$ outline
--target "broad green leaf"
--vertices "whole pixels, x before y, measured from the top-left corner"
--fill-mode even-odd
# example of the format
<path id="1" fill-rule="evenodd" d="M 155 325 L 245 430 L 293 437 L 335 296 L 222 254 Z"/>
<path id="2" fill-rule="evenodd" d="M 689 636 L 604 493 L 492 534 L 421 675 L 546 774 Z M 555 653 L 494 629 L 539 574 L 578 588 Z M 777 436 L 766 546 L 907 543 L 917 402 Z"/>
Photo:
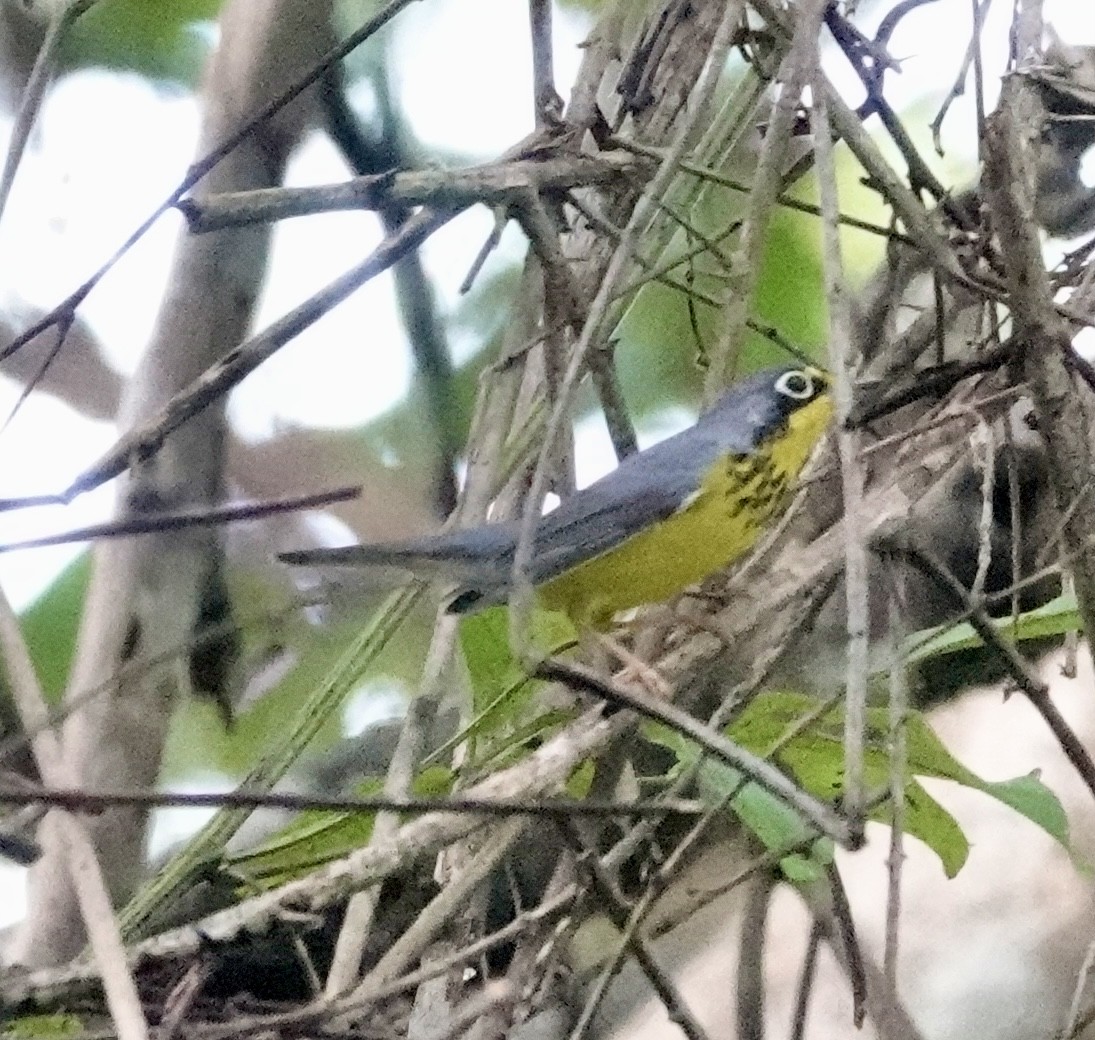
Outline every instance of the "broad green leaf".
<path id="1" fill-rule="evenodd" d="M 953 877 L 966 861 L 970 847 L 957 822 L 918 782 L 917 777 L 945 778 L 993 796 L 1039 826 L 1068 848 L 1068 822 L 1059 800 L 1033 775 L 1000 782 L 985 781 L 962 765 L 944 747 L 921 714 L 911 711 L 906 719 L 907 772 L 904 825 L 906 832 L 924 842 L 937 854 L 948 877 Z M 837 705 L 787 741 L 783 737 L 818 706 L 816 700 L 800 694 L 768 693 L 758 696 L 726 731 L 731 740 L 759 755 L 770 756 L 779 747 L 774 759 L 807 792 L 822 800 L 835 803 L 844 792 L 843 708 Z M 701 769 L 701 792 L 715 802 L 736 791 L 730 807 L 769 850 L 783 849 L 807 841 L 810 834 L 801 820 L 783 803 L 722 764 L 706 760 Z M 869 708 L 864 765 L 865 783 L 871 791 L 886 791 L 890 775 L 888 709 Z M 788 857 L 780 863 L 791 880 L 810 880 L 823 862 L 816 847 L 811 857 Z M 650 736 L 674 751 L 682 764 L 695 761 L 700 751 L 683 738 L 658 727 Z M 890 823 L 890 808 L 883 803 L 870 815 L 875 822 Z"/>
<path id="2" fill-rule="evenodd" d="M 226 856 L 223 867 L 231 874 L 251 887 L 272 888 L 299 877 L 320 866 L 366 845 L 372 833 L 376 814 L 368 811 L 360 812 L 314 810 L 303 813 L 255 849 Z M 439 798 L 451 792 L 454 778 L 451 771 L 441 766 L 429 766 L 416 776 L 412 790 L 415 798 Z M 384 780 L 376 778 L 360 783 L 353 793 L 362 798 L 379 796 L 383 790 Z"/>
<path id="3" fill-rule="evenodd" d="M 811 832 L 796 812 L 779 799 L 745 778 L 739 771 L 708 757 L 701 765 L 698 778 L 701 797 L 712 805 L 728 799 L 731 810 L 769 851 L 799 847 L 810 849 L 809 853 L 793 853 L 781 859 L 780 866 L 788 880 L 804 883 L 820 880 L 825 866 L 832 859 L 833 845 L 828 839 L 811 838 Z M 676 754 L 678 763 L 674 770 L 694 765 L 701 755 L 697 745 L 664 725 L 650 723 L 643 727 L 647 738 L 668 748 Z"/>
<path id="4" fill-rule="evenodd" d="M 994 619 L 993 625 L 1004 637 L 1019 641 L 1051 637 L 1081 631 L 1081 620 L 1074 595 L 1064 594 L 1037 608 L 1023 613 L 1016 619 Z M 907 660 L 912 663 L 926 659 L 980 647 L 984 644 L 969 622 L 955 625 L 942 626 L 917 633 L 910 638 Z"/>
<path id="5" fill-rule="evenodd" d="M 911 710 L 906 718 L 907 773 L 911 777 L 930 777 L 947 779 L 984 792 L 1009 805 L 1068 848 L 1068 825 L 1064 810 L 1055 795 L 1034 777 L 1026 776 L 1002 782 L 987 782 L 959 763 L 938 739 L 922 715 Z M 805 789 L 819 798 L 836 801 L 843 793 L 843 710 L 838 705 L 786 744 L 778 753 L 778 760 Z M 730 738 L 758 754 L 767 754 L 787 729 L 816 707 L 816 701 L 801 694 L 769 693 L 756 698 L 728 731 Z M 906 787 L 905 831 L 921 839 L 938 854 L 949 877 L 954 875 L 964 862 L 969 848 L 954 819 L 911 778 Z M 868 709 L 868 729 L 864 763 L 865 781 L 870 789 L 885 790 L 889 778 L 888 711 L 885 707 Z M 888 812 L 883 805 L 871 817 L 879 822 L 888 822 Z"/>

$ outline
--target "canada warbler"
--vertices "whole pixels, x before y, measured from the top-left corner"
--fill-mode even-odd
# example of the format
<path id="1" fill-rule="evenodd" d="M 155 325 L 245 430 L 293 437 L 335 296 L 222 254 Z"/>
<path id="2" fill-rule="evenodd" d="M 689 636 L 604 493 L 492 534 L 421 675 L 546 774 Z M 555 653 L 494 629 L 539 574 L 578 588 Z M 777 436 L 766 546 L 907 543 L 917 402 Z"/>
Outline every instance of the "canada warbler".
<path id="1" fill-rule="evenodd" d="M 566 612 L 577 626 L 607 628 L 616 612 L 670 598 L 746 553 L 768 521 L 785 507 L 793 484 L 823 432 L 833 411 L 828 377 L 819 369 L 783 367 L 760 372 L 734 386 L 692 427 L 624 460 L 613 472 L 571 496 L 538 521 L 530 577 L 545 608 Z M 292 564 L 334 564 L 400 568 L 420 574 L 438 574 L 461 583 L 449 609 L 461 612 L 507 601 L 520 524 L 512 521 L 450 531 L 413 541 L 288 552 L 280 558 Z"/>

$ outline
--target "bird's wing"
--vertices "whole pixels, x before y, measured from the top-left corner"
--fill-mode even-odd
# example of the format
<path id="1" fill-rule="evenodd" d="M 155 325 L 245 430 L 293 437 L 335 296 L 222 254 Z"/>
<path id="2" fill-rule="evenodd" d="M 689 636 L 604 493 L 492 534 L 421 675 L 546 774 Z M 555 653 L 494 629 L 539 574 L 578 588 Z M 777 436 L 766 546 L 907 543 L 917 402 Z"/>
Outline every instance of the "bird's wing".
<path id="1" fill-rule="evenodd" d="M 682 444 L 679 435 L 629 458 L 603 478 L 567 499 L 540 520 L 531 577 L 536 584 L 547 581 L 575 566 L 602 554 L 686 506 L 698 490 L 715 454 L 715 447 L 694 428 L 685 432 L 692 436 Z"/>

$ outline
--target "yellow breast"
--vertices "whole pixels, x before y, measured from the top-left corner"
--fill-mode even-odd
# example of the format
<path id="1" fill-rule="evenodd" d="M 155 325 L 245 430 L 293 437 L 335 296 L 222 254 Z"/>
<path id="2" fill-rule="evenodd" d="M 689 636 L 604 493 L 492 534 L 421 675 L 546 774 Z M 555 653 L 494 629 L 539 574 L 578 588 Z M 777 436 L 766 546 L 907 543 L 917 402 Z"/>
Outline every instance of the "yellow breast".
<path id="1" fill-rule="evenodd" d="M 607 628 L 617 612 L 645 604 L 666 600 L 725 567 L 747 552 L 771 519 L 785 508 L 793 485 L 833 413 L 831 399 L 825 394 L 790 416 L 788 426 L 749 455 L 726 455 L 714 461 L 699 489 L 673 515 L 539 586 L 542 605 L 565 613 L 580 627 Z"/>

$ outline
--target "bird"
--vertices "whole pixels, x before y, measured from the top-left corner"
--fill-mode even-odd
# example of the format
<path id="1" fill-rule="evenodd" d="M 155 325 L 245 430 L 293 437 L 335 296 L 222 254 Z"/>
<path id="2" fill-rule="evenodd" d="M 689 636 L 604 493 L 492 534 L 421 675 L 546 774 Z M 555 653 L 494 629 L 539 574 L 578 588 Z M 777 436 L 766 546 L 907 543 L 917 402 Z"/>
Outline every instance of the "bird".
<path id="1" fill-rule="evenodd" d="M 566 614 L 577 629 L 607 630 L 619 612 L 669 599 L 725 567 L 748 552 L 767 525 L 787 507 L 796 480 L 827 427 L 833 412 L 830 377 L 821 368 L 783 366 L 763 370 L 733 385 L 693 426 L 621 461 L 609 474 L 571 495 L 538 519 L 529 574 L 541 607 Z M 420 577 L 442 577 L 459 583 L 447 609 L 460 614 L 507 602 L 511 592 L 520 522 L 504 521 L 448 531 L 412 540 L 284 552 L 278 557 L 287 564 L 399 568 Z"/>

